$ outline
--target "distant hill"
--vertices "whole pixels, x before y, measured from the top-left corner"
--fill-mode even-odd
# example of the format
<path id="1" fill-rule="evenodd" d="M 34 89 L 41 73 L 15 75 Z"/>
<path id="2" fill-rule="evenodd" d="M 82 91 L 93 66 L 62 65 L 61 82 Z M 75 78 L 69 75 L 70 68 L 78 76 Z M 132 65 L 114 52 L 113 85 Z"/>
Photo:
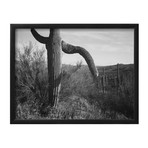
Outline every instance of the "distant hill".
<path id="1" fill-rule="evenodd" d="M 117 65 L 112 65 L 110 66 L 97 66 L 97 68 L 100 74 L 104 73 L 103 72 L 104 67 L 105 69 L 105 73 L 108 74 L 108 73 L 113 74 L 117 72 Z M 134 64 L 120 64 L 118 65 L 119 67 L 119 72 L 133 72 L 134 70 Z"/>
<path id="2" fill-rule="evenodd" d="M 117 71 L 117 65 L 111 65 L 107 66 L 97 66 L 98 71 L 101 76 L 103 73 L 103 69 L 105 69 L 105 73 L 108 74 L 115 74 Z M 125 72 L 134 72 L 134 64 L 119 64 L 119 71 L 120 73 Z M 68 72 L 69 70 L 69 72 L 78 66 L 73 65 L 70 65 L 62 64 L 62 70 L 67 71 Z M 88 66 L 87 65 L 83 65 L 82 64 L 81 69 L 85 70 L 83 69 L 88 69 Z"/>

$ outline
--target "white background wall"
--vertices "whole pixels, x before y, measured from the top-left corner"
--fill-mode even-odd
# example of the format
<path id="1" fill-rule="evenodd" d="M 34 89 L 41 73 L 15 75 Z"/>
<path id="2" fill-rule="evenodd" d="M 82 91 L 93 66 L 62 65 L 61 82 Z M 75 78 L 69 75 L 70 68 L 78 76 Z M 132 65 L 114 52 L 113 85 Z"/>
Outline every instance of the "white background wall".
<path id="1" fill-rule="evenodd" d="M 52 1 L 46 0 L 39 1 L 35 0 L 27 0 L 23 1 L 17 0 L 6 0 L 0 2 L 0 16 L 1 20 L 0 27 L 0 66 L 1 70 L 0 75 L 0 147 L 3 148 L 45 148 L 49 147 L 64 148 L 93 148 L 97 147 L 104 148 L 112 147 L 117 148 L 131 148 L 148 147 L 147 136 L 148 138 L 148 113 L 147 109 L 148 104 L 147 87 L 147 81 L 148 75 L 147 64 L 148 46 L 147 48 L 148 36 L 148 6 L 145 0 L 119 0 L 92 0 L 89 2 L 85 0 L 76 0 L 72 1 L 68 0 L 57 1 L 57 0 Z M 140 79 L 140 95 L 139 99 L 140 113 L 140 125 L 10 125 L 10 23 L 140 23 L 140 43 L 139 47 L 140 55 L 139 53 L 140 61 L 139 67 Z"/>

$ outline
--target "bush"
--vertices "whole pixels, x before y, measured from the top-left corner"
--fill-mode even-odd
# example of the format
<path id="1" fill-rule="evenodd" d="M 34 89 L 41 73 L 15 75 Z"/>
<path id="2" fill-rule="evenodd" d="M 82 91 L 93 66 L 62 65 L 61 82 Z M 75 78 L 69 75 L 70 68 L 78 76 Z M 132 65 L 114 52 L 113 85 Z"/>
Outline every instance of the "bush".
<path id="1" fill-rule="evenodd" d="M 31 43 L 27 46 L 24 46 L 24 48 L 18 51 L 17 49 L 16 64 L 16 99 L 17 105 L 22 106 L 20 105 L 24 106 L 24 104 L 28 104 L 28 110 L 35 108 L 37 112 L 38 111 L 41 105 L 47 101 L 48 95 L 47 89 L 48 85 L 47 68 L 47 67 L 45 63 L 44 52 L 46 51 L 43 49 L 38 49 L 38 48 L 34 50 L 33 46 Z"/>

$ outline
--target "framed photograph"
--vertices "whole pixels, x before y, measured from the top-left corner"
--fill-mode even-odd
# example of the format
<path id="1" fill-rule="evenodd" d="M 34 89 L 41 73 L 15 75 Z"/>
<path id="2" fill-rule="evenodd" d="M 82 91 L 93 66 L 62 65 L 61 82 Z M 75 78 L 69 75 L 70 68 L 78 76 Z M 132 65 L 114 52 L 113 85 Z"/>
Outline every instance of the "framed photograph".
<path id="1" fill-rule="evenodd" d="M 10 78 L 10 123 L 13 124 L 139 124 L 138 97 L 138 24 L 10 24 L 10 38 L 11 42 L 10 49 L 10 66 Z"/>

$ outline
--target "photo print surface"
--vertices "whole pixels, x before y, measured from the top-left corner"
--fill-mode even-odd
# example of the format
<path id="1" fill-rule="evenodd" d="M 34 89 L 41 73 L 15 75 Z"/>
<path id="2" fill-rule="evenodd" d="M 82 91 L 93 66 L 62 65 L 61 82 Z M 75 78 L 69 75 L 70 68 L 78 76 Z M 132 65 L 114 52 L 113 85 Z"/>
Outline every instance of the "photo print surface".
<path id="1" fill-rule="evenodd" d="M 134 28 L 53 28 L 49 26 L 49 28 L 39 28 L 35 27 L 25 28 L 15 28 L 15 98 L 12 100 L 15 101 L 15 120 L 22 121 L 46 120 L 51 121 L 129 121 L 135 120 L 135 116 L 136 112 L 135 107 L 137 97 L 135 95 L 135 69 L 134 56 L 135 40 Z"/>

